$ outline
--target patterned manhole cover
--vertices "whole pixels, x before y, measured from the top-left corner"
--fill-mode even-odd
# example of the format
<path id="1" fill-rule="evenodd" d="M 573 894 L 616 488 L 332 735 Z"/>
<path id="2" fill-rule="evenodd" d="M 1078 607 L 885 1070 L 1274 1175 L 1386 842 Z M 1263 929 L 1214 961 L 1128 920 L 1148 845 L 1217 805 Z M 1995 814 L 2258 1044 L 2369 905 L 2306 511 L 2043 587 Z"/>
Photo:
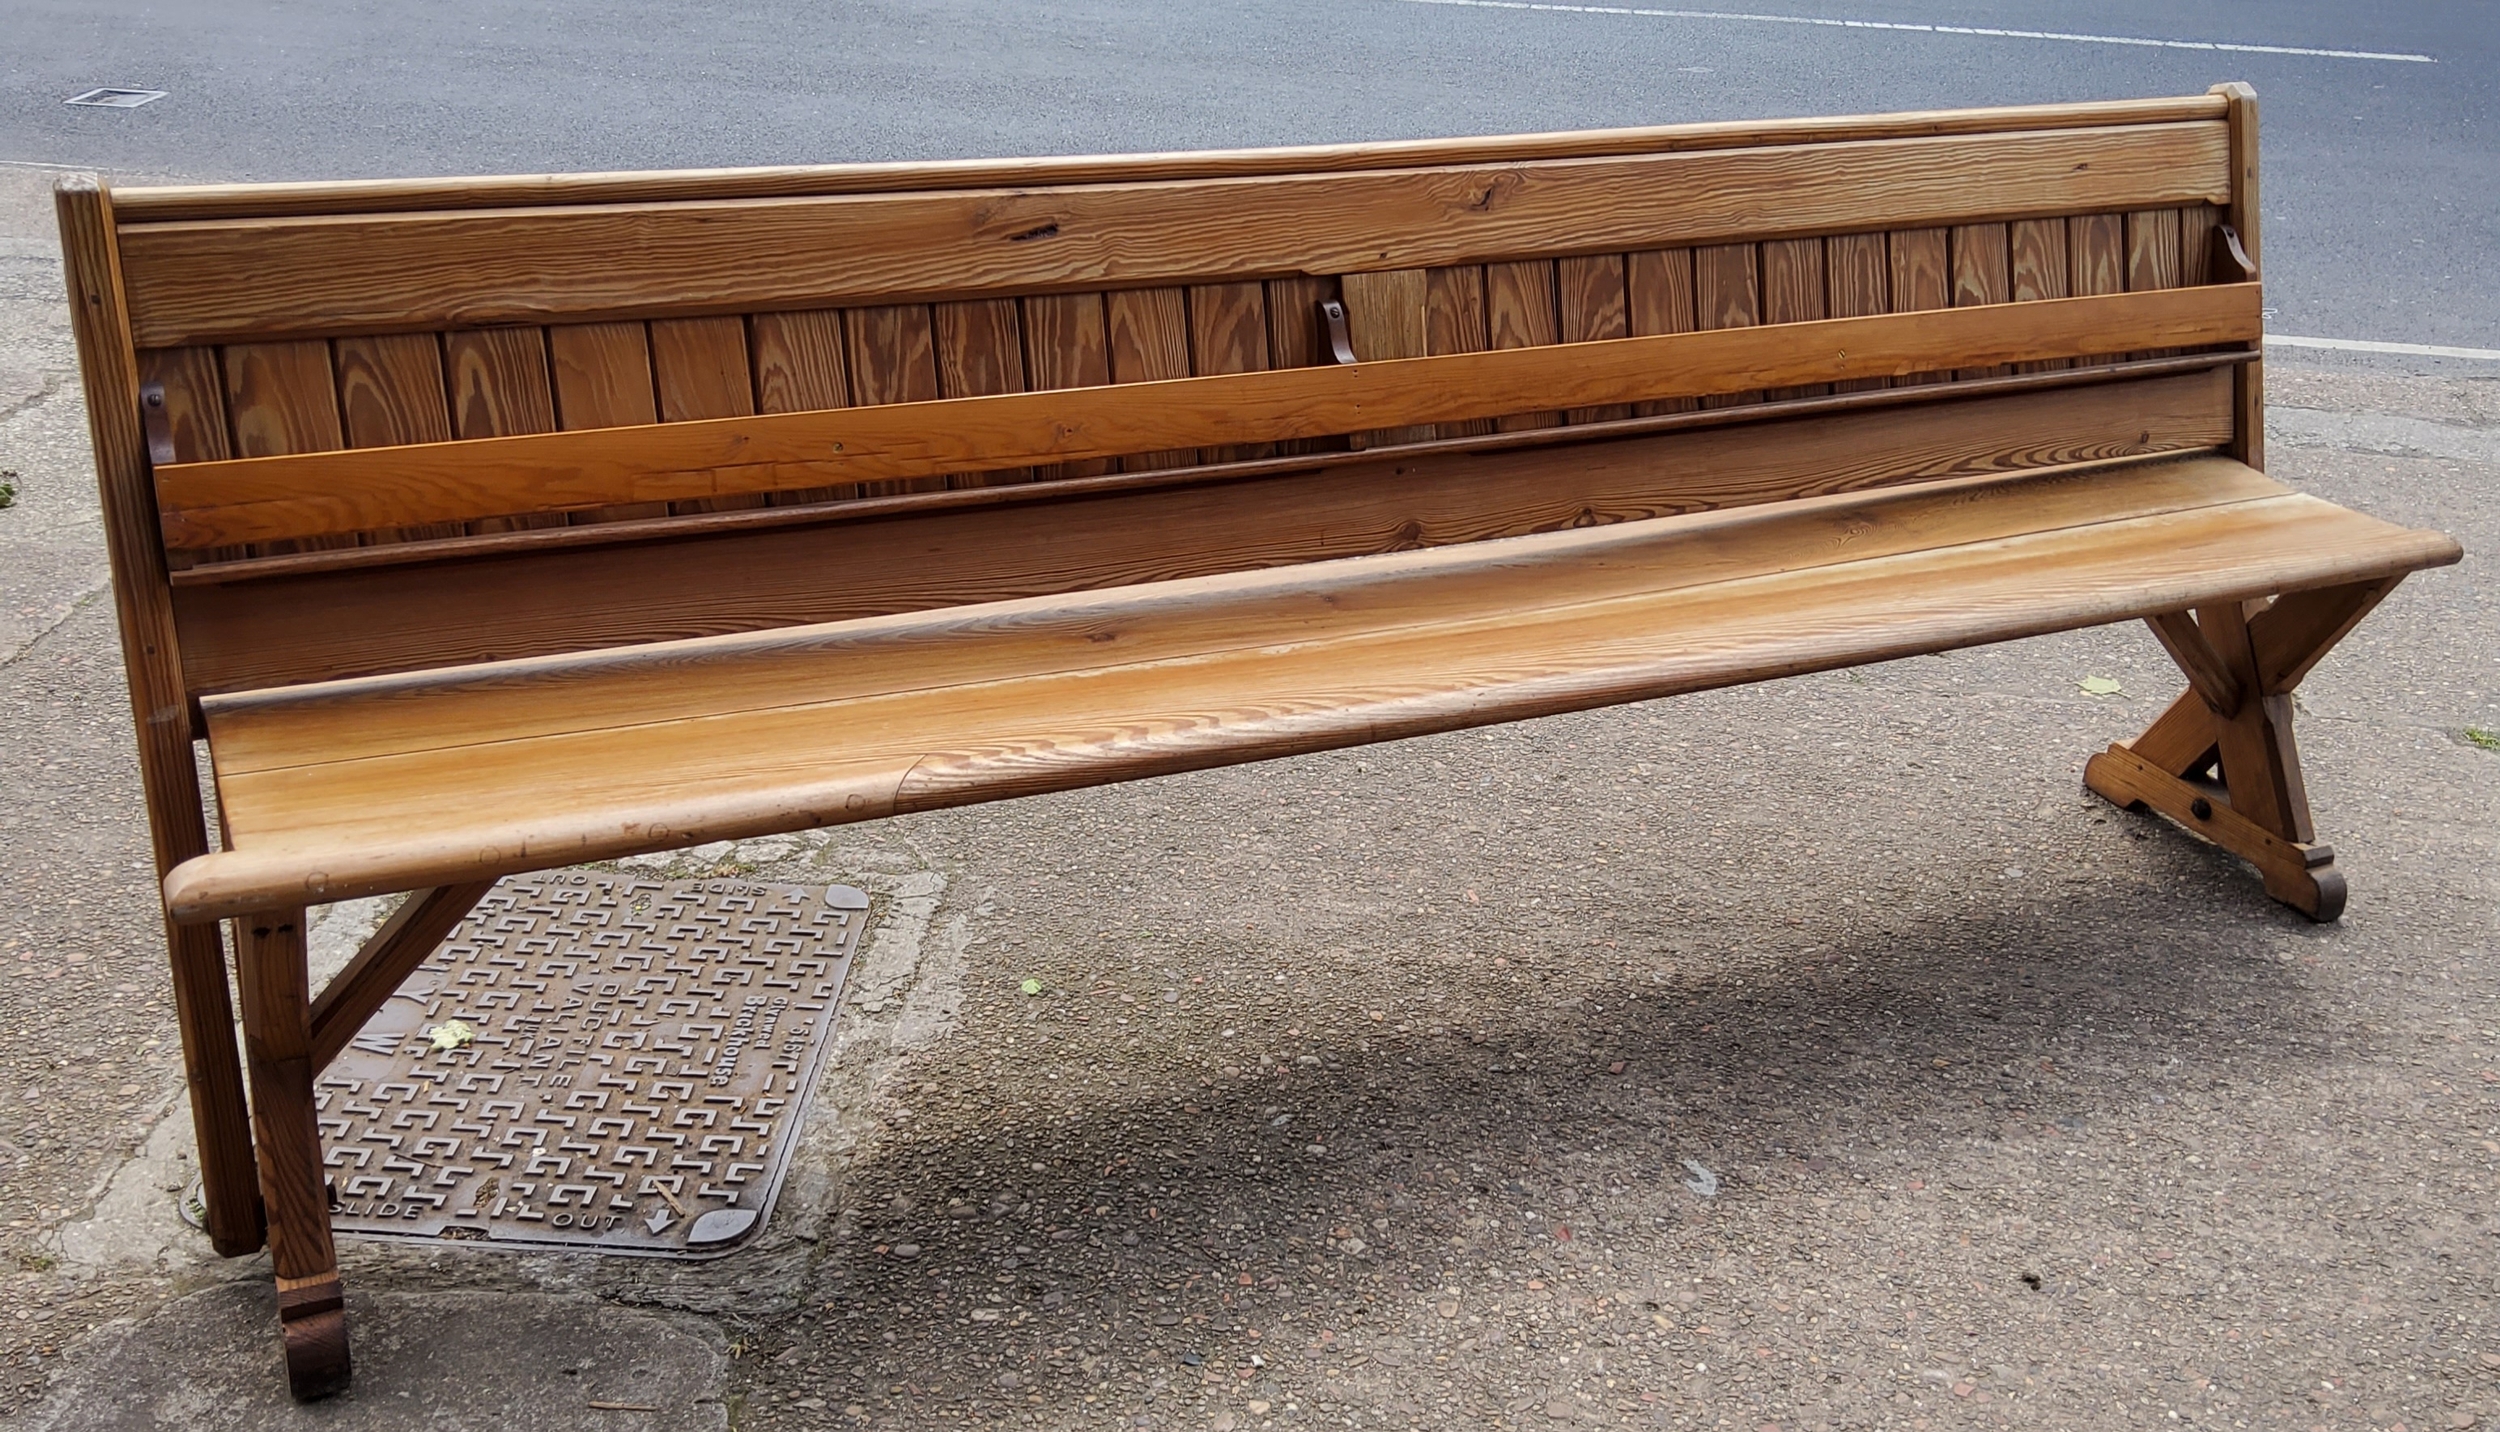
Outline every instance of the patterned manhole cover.
<path id="1" fill-rule="evenodd" d="M 867 921 L 867 897 L 857 889 L 761 885 L 729 880 L 658 882 L 575 872 L 504 880 L 383 1008 L 319 1083 L 318 1107 L 340 1234 L 403 1240 L 457 1239 L 520 1249 L 564 1248 L 686 1258 L 726 1253 L 762 1227 L 769 1214 L 828 1048 L 842 983 Z"/>

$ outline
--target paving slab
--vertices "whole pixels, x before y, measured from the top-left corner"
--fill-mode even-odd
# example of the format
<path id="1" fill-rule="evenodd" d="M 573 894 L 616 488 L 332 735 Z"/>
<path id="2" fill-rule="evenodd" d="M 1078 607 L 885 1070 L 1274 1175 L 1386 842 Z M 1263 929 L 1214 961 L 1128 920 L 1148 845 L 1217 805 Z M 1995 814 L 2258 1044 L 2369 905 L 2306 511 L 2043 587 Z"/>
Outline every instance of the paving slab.
<path id="1" fill-rule="evenodd" d="M 30 1432 L 292 1432 L 412 1432 L 416 1429 L 496 1429 L 500 1432 L 714 1432 L 729 1425 L 720 1387 L 727 1356 L 719 1338 L 704 1326 L 583 1297 L 462 1291 L 351 1293 L 356 1381 L 350 1393 L 309 1407 L 289 1400 L 273 1324 L 273 1299 L 266 1289 L 229 1285 L 182 1297 L 141 1317 L 109 1323 L 86 1338 L 61 1371 L 43 1408 L 22 1424 Z"/>

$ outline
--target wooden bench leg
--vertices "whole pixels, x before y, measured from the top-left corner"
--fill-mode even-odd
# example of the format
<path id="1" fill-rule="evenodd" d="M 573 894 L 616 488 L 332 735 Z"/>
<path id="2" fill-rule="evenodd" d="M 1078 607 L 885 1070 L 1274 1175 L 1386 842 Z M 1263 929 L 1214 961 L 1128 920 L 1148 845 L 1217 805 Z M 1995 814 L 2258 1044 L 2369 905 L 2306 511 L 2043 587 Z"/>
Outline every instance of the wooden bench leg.
<path id="1" fill-rule="evenodd" d="M 2147 622 L 2187 675 L 2191 686 L 2143 735 L 2094 756 L 2086 766 L 2086 786 L 2123 807 L 2156 810 L 2257 866 L 2270 896 L 2323 923 L 2340 917 L 2347 893 L 2330 848 L 2315 837 L 2292 730 L 2291 689 L 2396 583 L 2392 579 L 2300 593 L 2269 603 L 2238 604 L 2158 615 Z"/>
<path id="2" fill-rule="evenodd" d="M 298 1400 L 314 1400 L 346 1389 L 351 1373 L 346 1323 L 316 1117 L 303 910 L 264 911 L 238 922 L 238 959 L 260 1178 L 276 1279 L 278 1308 L 291 1391 Z"/>
<path id="3" fill-rule="evenodd" d="M 180 925 L 166 921 L 175 1012 L 181 1039 L 200 1169 L 206 1228 L 213 1250 L 227 1258 L 255 1253 L 265 1242 L 263 1213 L 254 1171 L 254 1154 L 243 1077 L 234 1039 L 234 1006 L 227 977 L 225 952 L 217 925 Z"/>
<path id="4" fill-rule="evenodd" d="M 2118 742 L 2082 768 L 2085 785 L 2132 810 L 2156 810 L 2257 866 L 2268 894 L 2320 923 L 2342 915 L 2346 888 L 2332 848 L 2317 841 L 2293 736 L 2293 688 L 2399 581 L 2390 577 L 2260 602 L 2151 616 L 2148 624 L 2188 677 L 2188 692 L 2133 742 Z"/>

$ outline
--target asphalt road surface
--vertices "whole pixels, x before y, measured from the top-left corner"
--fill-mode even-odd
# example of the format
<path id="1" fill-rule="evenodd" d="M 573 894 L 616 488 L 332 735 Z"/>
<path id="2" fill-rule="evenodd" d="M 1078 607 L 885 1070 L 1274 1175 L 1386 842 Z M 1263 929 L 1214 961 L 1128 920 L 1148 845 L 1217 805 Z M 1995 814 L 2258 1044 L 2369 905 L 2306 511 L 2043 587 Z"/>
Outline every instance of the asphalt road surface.
<path id="1" fill-rule="evenodd" d="M 1385 0 L 1241 0 L 1140 5 L 1113 0 L 878 0 L 548 4 L 383 0 L 5 0 L 0 13 L 0 158 L 199 179 L 271 179 L 953 157 L 1327 141 L 2197 92 L 2223 78 L 2252 81 L 2263 98 L 2267 264 L 2277 333 L 2500 348 L 2500 10 L 2476 0 L 2362 7 L 2309 0 L 2261 6 L 2197 0 L 2046 7 L 1993 0 L 1686 0 L 1682 15 Z M 1774 11 L 1785 16 L 2424 56 L 2429 62 L 1780 23 L 1690 11 Z M 73 108 L 63 98 L 97 85 L 166 89 L 170 97 L 137 110 Z"/>

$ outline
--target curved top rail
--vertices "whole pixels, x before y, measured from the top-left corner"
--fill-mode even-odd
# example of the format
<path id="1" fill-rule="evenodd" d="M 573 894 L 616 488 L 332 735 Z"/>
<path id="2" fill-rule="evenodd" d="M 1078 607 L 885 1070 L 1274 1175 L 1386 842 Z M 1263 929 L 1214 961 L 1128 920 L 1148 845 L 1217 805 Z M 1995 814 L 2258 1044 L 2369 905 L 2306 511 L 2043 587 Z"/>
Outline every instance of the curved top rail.
<path id="1" fill-rule="evenodd" d="M 2118 101 L 1925 111 L 1830 118 L 1727 121 L 1460 139 L 1401 140 L 1287 147 L 1048 158 L 1013 158 L 595 173 L 136 187 L 113 191 L 118 224 L 342 214 L 838 195 L 1317 173 L 1703 150 L 2222 119 L 2229 101 L 2222 94 Z"/>

